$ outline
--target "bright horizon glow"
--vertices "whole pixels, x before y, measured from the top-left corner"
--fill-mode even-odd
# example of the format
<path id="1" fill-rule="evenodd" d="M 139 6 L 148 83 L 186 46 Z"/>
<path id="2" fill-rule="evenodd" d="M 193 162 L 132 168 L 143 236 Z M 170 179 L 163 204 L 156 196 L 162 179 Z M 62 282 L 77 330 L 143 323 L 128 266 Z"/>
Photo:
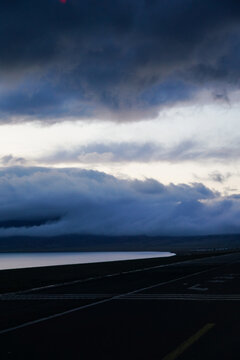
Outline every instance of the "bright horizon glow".
<path id="1" fill-rule="evenodd" d="M 239 170 L 240 158 L 224 161 L 200 160 L 170 161 L 156 161 L 108 162 L 99 160 L 95 162 L 78 161 L 53 163 L 43 159 L 58 151 L 72 151 L 78 147 L 96 143 L 108 144 L 125 142 L 143 144 L 147 142 L 169 147 L 174 146 L 183 141 L 190 141 L 202 143 L 205 148 L 217 148 L 223 146 L 228 147 L 238 143 L 240 128 L 238 117 L 240 105 L 215 105 L 199 106 L 179 106 L 162 112 L 157 119 L 126 123 L 118 123 L 98 121 L 66 121 L 50 125 L 43 125 L 39 122 L 5 125 L 1 125 L 0 140 L 0 157 L 11 155 L 18 158 L 23 158 L 27 161 L 23 165 L 59 167 L 77 167 L 102 171 L 121 178 L 153 178 L 165 184 L 174 183 L 183 183 L 202 182 L 208 186 L 224 193 L 239 192 Z M 208 175 L 217 172 L 226 174 L 227 179 L 223 183 L 210 180 Z M 10 163 L 1 165 L 15 165 Z"/>

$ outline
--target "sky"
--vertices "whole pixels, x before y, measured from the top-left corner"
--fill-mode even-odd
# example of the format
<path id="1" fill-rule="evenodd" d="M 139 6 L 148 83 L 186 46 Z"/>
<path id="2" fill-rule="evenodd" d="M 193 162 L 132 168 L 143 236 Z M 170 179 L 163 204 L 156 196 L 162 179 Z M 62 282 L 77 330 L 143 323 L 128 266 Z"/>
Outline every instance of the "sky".
<path id="1" fill-rule="evenodd" d="M 1 10 L 0 33 L 0 236 L 23 235 L 49 236 L 69 233 L 113 235 L 189 235 L 231 233 L 240 233 L 240 121 L 240 89 L 239 85 L 240 67 L 240 3 L 236 0 L 170 0 L 91 0 L 87 1 L 75 0 L 0 0 Z"/>

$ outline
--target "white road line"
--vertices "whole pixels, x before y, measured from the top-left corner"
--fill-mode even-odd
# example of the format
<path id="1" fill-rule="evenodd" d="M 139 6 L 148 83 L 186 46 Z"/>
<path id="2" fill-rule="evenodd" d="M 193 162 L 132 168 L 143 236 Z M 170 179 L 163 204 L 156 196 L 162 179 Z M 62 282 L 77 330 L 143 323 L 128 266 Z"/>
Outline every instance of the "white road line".
<path id="1" fill-rule="evenodd" d="M 127 296 L 138 293 L 143 291 L 161 286 L 179 281 L 180 280 L 188 278 L 205 273 L 211 271 L 212 271 L 218 268 L 218 266 L 216 267 L 191 274 L 186 275 L 178 278 L 163 282 L 153 285 L 131 291 L 127 293 L 115 296 L 102 300 L 88 304 L 84 305 L 59 313 L 55 314 L 35 320 L 24 323 L 23 324 L 8 328 L 0 331 L 0 335 L 14 331 L 23 328 L 44 322 L 50 320 L 64 316 L 75 312 L 96 306 L 102 304 L 115 300 L 121 299 Z"/>
<path id="2" fill-rule="evenodd" d="M 72 298 L 77 299 L 90 299 L 95 298 L 93 299 L 100 298 L 104 298 L 116 296 L 116 294 L 78 294 L 74 293 L 76 294 L 40 294 L 20 295 L 13 295 L 1 296 L 0 301 L 6 301 L 27 300 L 43 300 L 54 299 L 52 300 L 59 299 L 69 299 L 71 300 Z"/>
<path id="3" fill-rule="evenodd" d="M 122 298 L 124 300 L 177 300 L 204 301 L 240 301 L 240 295 L 235 296 L 233 295 L 222 295 L 214 294 L 216 295 L 207 296 L 193 295 L 189 296 L 186 294 L 164 294 L 161 296 L 155 296 L 149 297 L 141 296 L 141 294 L 137 296 L 130 296 Z"/>
<path id="4" fill-rule="evenodd" d="M 134 295 L 125 296 L 116 300 L 193 300 L 206 301 L 210 300 L 219 301 L 230 301 L 234 300 L 236 301 L 240 301 L 240 295 L 230 294 L 226 295 L 218 294 L 204 295 L 196 294 L 138 294 Z M 28 301 L 49 300 L 88 300 L 112 298 L 114 295 L 115 297 L 118 295 L 108 294 L 103 295 L 97 294 L 91 297 L 87 294 L 80 296 L 77 294 L 73 294 L 70 296 L 61 295 L 57 296 L 36 296 L 32 297 L 28 296 L 23 296 L 15 298 L 7 298 L 2 301 Z"/>
<path id="5" fill-rule="evenodd" d="M 203 299 L 212 298 L 227 299 L 229 298 L 240 299 L 240 295 L 232 294 L 204 294 L 206 295 L 198 294 L 174 294 L 168 293 L 170 294 L 152 294 L 149 296 L 143 296 L 146 294 L 130 295 L 127 297 L 130 298 L 130 297 L 133 299 L 142 298 L 149 299 L 156 298 L 175 297 L 194 298 Z"/>
<path id="6" fill-rule="evenodd" d="M 196 284 L 188 288 L 189 290 L 202 291 L 207 291 L 208 289 L 209 288 L 204 288 L 200 287 L 200 284 Z"/>
<path id="7" fill-rule="evenodd" d="M 202 294 L 170 293 L 166 294 L 156 293 L 148 294 L 140 293 L 138 294 L 134 294 L 118 298 L 118 300 L 125 300 L 123 299 L 132 300 L 157 300 L 176 299 L 185 300 L 183 299 L 190 300 L 240 300 L 240 294 Z M 28 295 L 12 296 L 6 297 L 2 299 L 4 301 L 31 300 L 84 300 L 89 299 L 94 300 L 92 299 L 109 298 L 117 297 L 120 295 L 114 294 L 45 294 L 41 295 L 40 293 L 36 295 Z"/>

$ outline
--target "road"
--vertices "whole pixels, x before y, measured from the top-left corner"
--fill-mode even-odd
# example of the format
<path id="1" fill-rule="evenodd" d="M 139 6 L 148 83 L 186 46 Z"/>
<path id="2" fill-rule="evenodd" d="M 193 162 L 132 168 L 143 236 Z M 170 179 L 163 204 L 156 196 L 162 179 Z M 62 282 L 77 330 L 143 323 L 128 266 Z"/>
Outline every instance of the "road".
<path id="1" fill-rule="evenodd" d="M 239 359 L 240 313 L 240 254 L 236 253 L 195 260 L 134 270 L 78 281 L 70 282 L 66 284 L 51 286 L 15 293 L 4 294 L 0 296 L 0 359 L 152 359 L 166 360 L 229 359 Z"/>

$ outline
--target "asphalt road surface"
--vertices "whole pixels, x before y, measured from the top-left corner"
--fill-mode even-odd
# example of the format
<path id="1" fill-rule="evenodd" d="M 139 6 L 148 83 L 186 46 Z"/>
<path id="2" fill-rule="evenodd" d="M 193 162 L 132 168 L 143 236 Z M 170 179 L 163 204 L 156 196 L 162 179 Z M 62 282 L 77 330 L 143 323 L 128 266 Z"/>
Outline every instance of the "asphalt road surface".
<path id="1" fill-rule="evenodd" d="M 49 286 L 31 290 L 0 295 L 0 359 L 122 359 L 194 360 L 201 359 L 240 359 L 240 253 L 231 254 L 147 268 L 106 275 L 100 278 L 94 278 Z"/>

